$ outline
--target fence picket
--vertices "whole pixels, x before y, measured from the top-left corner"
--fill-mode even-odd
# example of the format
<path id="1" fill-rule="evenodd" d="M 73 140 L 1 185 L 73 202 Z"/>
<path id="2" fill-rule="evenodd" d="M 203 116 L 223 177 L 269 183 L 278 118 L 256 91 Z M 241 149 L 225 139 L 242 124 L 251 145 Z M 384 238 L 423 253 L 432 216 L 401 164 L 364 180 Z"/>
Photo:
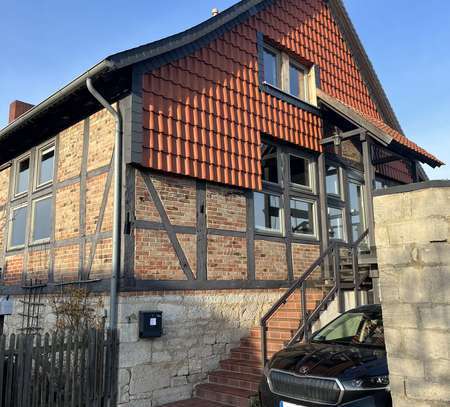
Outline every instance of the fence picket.
<path id="1" fill-rule="evenodd" d="M 86 390 L 85 383 L 86 360 L 86 332 L 84 332 L 79 336 L 81 337 L 80 354 L 80 364 L 79 393 L 77 398 L 78 400 L 78 406 L 81 407 L 82 405 L 83 399 L 83 395 L 84 395 Z"/>
<path id="2" fill-rule="evenodd" d="M 55 390 L 56 364 L 57 342 L 58 337 L 55 331 L 52 336 L 50 351 L 51 349 L 51 355 L 49 375 L 49 397 L 48 406 L 53 407 L 55 404 Z"/>
<path id="3" fill-rule="evenodd" d="M 60 335 L 60 339 L 58 342 L 58 366 L 57 373 L 58 371 L 57 384 L 57 407 L 63 407 L 64 405 L 62 397 L 63 393 L 62 390 L 64 387 L 64 379 L 63 375 L 64 371 L 63 369 L 64 363 L 64 353 L 65 337 L 65 333 L 63 330 Z"/>
<path id="4" fill-rule="evenodd" d="M 0 337 L 0 364 L 1 362 L 0 371 L 0 405 L 5 405 L 3 401 L 4 380 L 5 362 L 6 362 L 5 357 L 6 338 L 3 334 Z"/>
<path id="5" fill-rule="evenodd" d="M 101 407 L 114 406 L 117 393 L 117 332 L 103 329 L 91 329 L 74 335 L 54 332 L 51 336 L 48 332 L 45 336 L 24 334 L 6 336 L 0 335 L 0 407 Z"/>
<path id="6" fill-rule="evenodd" d="M 72 340 L 72 336 L 68 335 L 66 344 L 65 349 L 65 363 L 63 367 L 63 374 L 64 384 L 63 391 L 61 391 L 63 400 L 62 405 L 66 406 L 68 405 L 67 400 L 70 400 L 70 384 L 71 372 Z"/>
<path id="7" fill-rule="evenodd" d="M 79 354 L 79 343 L 80 339 L 79 335 L 76 335 L 74 339 L 74 347 L 73 345 L 74 350 L 73 363 L 72 374 L 70 379 L 71 383 L 71 390 L 70 405 L 71 407 L 75 407 L 76 405 L 77 393 L 78 389 L 77 382 L 79 362 L 78 356 Z"/>
<path id="8" fill-rule="evenodd" d="M 13 393 L 16 396 L 13 399 L 15 403 L 14 406 L 17 407 L 22 407 L 22 393 L 20 390 L 23 385 L 24 361 L 24 334 L 18 335 L 17 360 L 15 374 Z"/>
<path id="9" fill-rule="evenodd" d="M 46 394 L 47 396 L 47 391 L 50 387 L 51 364 L 50 360 L 51 356 L 50 341 L 50 336 L 47 332 L 44 339 L 44 349 L 42 359 L 42 372 L 39 379 L 40 387 L 40 393 L 39 400 L 40 398 L 40 403 L 39 407 L 45 407 L 47 399 Z"/>

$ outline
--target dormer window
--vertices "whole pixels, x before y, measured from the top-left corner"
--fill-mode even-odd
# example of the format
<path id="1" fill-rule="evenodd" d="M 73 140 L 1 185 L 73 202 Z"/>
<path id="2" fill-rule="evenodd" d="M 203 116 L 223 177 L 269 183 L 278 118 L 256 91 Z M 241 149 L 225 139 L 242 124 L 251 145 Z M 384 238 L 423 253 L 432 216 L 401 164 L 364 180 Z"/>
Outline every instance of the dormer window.
<path id="1" fill-rule="evenodd" d="M 317 106 L 315 86 L 316 81 L 315 76 L 315 66 L 303 63 L 292 54 L 289 54 L 278 49 L 272 45 L 269 45 L 260 40 L 260 78 L 261 84 L 264 90 L 278 97 L 283 98 L 294 104 L 303 104 L 301 107 L 305 108 L 305 102 L 309 105 Z"/>
<path id="2" fill-rule="evenodd" d="M 308 88 L 308 78 L 307 69 L 300 65 L 290 63 L 289 70 L 289 86 L 290 94 L 302 100 L 307 101 L 309 100 L 308 93 L 309 95 Z"/>
<path id="3" fill-rule="evenodd" d="M 278 67 L 279 65 L 278 61 L 279 57 L 275 51 L 270 50 L 265 46 L 263 51 L 264 71 L 264 81 L 267 83 L 276 87 L 279 87 L 279 80 L 280 76 Z"/>

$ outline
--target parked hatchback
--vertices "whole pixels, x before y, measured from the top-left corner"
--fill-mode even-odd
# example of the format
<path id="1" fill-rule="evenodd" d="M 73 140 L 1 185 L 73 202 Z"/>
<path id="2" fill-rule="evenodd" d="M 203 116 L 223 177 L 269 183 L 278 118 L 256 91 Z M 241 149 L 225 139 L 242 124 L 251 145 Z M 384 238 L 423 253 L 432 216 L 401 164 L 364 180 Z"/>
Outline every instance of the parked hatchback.
<path id="1" fill-rule="evenodd" d="M 316 407 L 333 406 L 366 407 L 391 407 L 392 403 L 389 388 L 389 380 L 385 346 L 381 306 L 377 305 L 370 305 L 356 308 L 343 314 L 314 334 L 309 343 L 295 344 L 275 354 L 265 367 L 263 379 L 260 386 L 260 399 L 263 407 Z"/>

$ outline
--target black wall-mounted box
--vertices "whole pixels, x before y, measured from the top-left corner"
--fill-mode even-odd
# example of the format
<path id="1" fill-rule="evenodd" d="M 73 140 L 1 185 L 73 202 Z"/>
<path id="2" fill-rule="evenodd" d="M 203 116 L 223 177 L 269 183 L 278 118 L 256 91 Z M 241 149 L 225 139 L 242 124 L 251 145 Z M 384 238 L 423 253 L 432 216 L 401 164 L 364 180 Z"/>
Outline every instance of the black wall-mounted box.
<path id="1" fill-rule="evenodd" d="M 139 338 L 153 338 L 162 336 L 162 311 L 139 311 Z"/>

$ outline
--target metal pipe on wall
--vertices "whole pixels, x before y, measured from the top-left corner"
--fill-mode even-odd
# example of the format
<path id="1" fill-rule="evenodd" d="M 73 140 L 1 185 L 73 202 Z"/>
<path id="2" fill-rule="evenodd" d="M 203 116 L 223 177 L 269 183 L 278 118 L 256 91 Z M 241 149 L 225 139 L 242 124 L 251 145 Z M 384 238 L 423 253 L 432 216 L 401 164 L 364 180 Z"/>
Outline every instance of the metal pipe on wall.
<path id="1" fill-rule="evenodd" d="M 110 292 L 110 320 L 109 327 L 113 329 L 117 328 L 118 298 L 117 300 L 118 286 L 118 281 L 120 276 L 121 236 L 121 228 L 122 174 L 122 117 L 93 86 L 91 78 L 86 78 L 86 84 L 87 88 L 97 101 L 114 117 L 116 125 L 115 130 L 114 163 L 114 193 L 113 216 L 113 230 L 112 253 L 112 270 Z"/>

